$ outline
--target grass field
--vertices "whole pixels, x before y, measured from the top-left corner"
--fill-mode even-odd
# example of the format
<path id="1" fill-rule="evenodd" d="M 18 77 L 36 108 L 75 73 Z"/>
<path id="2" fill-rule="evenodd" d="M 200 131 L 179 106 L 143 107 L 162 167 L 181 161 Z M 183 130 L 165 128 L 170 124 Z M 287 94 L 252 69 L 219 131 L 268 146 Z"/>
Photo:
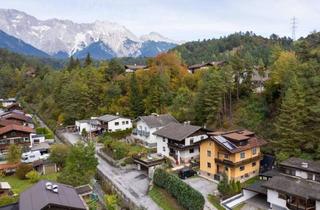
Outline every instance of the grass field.
<path id="1" fill-rule="evenodd" d="M 155 186 L 154 185 L 150 191 L 149 190 L 149 195 L 155 203 L 156 203 L 164 210 L 184 210 L 178 203 L 175 198 L 174 198 L 167 192 L 163 189 L 159 187 Z"/>
<path id="2" fill-rule="evenodd" d="M 27 180 L 21 180 L 14 175 L 10 176 L 2 177 L 0 179 L 1 182 L 7 182 L 11 185 L 12 189 L 12 190 L 15 194 L 19 194 L 25 190 L 29 187 L 33 185 L 30 181 L 26 179 Z M 41 180 L 45 179 L 47 180 L 56 181 L 58 174 L 59 173 L 55 173 L 53 174 L 45 175 L 41 176 Z"/>

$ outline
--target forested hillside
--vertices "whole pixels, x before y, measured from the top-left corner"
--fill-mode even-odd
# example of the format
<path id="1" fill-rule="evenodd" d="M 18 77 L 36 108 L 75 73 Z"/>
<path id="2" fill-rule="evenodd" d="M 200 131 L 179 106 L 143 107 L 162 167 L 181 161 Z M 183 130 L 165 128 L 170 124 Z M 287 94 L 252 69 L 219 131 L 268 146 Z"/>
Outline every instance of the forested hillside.
<path id="1" fill-rule="evenodd" d="M 39 66 L 35 77 L 26 77 L 26 71 L 31 67 L 35 68 L 21 57 L 14 61 L 15 54 L 5 57 L 2 62 L 8 65 L 1 65 L 0 74 L 0 97 L 6 97 L 18 95 L 21 100 L 27 102 L 42 115 L 52 127 L 73 124 L 75 120 L 107 113 L 118 113 L 134 118 L 138 116 L 153 113 L 172 113 L 179 121 L 187 121 L 216 130 L 221 129 L 246 128 L 255 131 L 258 135 L 267 139 L 270 143 L 265 152 L 274 153 L 280 159 L 295 155 L 311 159 L 320 159 L 320 74 L 319 33 L 314 33 L 305 38 L 293 43 L 290 39 L 273 36 L 268 39 L 248 33 L 237 33 L 224 38 L 205 41 L 188 43 L 179 47 L 173 52 L 162 54 L 148 61 L 149 71 L 140 70 L 135 73 L 125 74 L 123 65 L 120 60 L 113 60 L 106 62 L 94 62 L 89 58 L 84 61 L 70 62 L 65 68 L 57 71 Z M 194 74 L 188 74 L 186 64 L 196 63 L 202 60 L 206 61 L 215 60 L 225 59 L 228 63 L 222 67 L 199 71 Z M 251 78 L 253 69 L 263 72 L 269 69 L 271 73 L 264 92 L 260 94 L 254 93 Z"/>

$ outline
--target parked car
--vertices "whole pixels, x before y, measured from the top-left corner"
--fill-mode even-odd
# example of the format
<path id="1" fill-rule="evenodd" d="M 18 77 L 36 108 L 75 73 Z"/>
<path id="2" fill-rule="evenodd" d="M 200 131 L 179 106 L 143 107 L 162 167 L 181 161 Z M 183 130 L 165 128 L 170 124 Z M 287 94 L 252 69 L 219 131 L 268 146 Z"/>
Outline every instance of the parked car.
<path id="1" fill-rule="evenodd" d="M 29 152 L 23 153 L 21 157 L 21 162 L 24 163 L 31 163 L 35 161 L 40 160 L 40 159 L 45 160 L 49 158 L 49 154 L 45 154 L 41 155 L 40 151 L 31 151 Z"/>
<path id="2" fill-rule="evenodd" d="M 188 168 L 184 168 L 180 170 L 178 175 L 181 179 L 185 179 L 193 176 L 197 174 L 197 172 L 192 169 Z"/>

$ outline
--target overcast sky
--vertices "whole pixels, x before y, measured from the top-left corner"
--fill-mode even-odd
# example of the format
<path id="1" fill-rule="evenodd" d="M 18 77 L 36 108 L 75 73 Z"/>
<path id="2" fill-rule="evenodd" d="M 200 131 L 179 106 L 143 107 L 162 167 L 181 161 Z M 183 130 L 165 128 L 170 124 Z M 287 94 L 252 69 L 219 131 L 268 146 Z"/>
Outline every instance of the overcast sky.
<path id="1" fill-rule="evenodd" d="M 96 20 L 106 20 L 119 23 L 125 26 L 138 36 L 153 31 L 161 33 L 163 35 L 176 40 L 196 40 L 206 38 L 212 38 L 240 31 L 252 31 L 259 35 L 268 36 L 273 33 L 283 36 L 291 36 L 291 20 L 294 15 L 297 19 L 297 24 L 296 37 L 305 36 L 313 30 L 319 30 L 320 26 L 320 1 L 314 0 L 237 0 L 138 0 L 0 0 L 0 8 L 12 8 L 21 10 L 40 19 L 58 18 L 59 19 L 68 19 L 78 22 L 92 22 Z"/>

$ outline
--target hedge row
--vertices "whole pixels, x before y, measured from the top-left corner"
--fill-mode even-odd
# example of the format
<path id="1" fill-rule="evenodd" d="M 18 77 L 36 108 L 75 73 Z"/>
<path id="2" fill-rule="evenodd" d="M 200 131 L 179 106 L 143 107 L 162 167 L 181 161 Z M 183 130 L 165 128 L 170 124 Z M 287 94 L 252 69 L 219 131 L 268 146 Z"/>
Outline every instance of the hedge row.
<path id="1" fill-rule="evenodd" d="M 202 210 L 204 206 L 205 200 L 202 194 L 191 187 L 176 176 L 169 173 L 162 169 L 156 169 L 153 179 L 155 185 L 156 185 L 167 190 L 167 192 L 177 199 L 178 202 L 185 208 L 189 210 Z"/>

